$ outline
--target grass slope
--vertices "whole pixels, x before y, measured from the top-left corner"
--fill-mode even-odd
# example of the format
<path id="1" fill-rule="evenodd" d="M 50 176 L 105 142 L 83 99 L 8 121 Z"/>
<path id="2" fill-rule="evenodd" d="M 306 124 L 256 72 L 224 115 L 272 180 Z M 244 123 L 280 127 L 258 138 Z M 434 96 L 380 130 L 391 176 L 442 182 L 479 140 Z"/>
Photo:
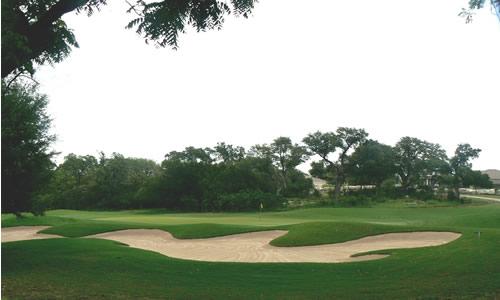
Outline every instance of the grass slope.
<path id="1" fill-rule="evenodd" d="M 338 242 L 380 233 L 422 230 L 452 230 L 464 234 L 460 239 L 444 246 L 414 249 L 390 250 L 391 256 L 380 260 L 354 263 L 332 264 L 314 264 L 292 263 L 283 264 L 215 263 L 173 259 L 151 252 L 127 247 L 110 241 L 78 238 L 23 241 L 2 244 L 2 296 L 14 299 L 66 299 L 70 298 L 99 299 L 137 299 L 141 298 L 196 299 L 316 299 L 321 298 L 364 299 L 453 298 L 468 299 L 500 297 L 500 205 L 492 205 L 426 208 L 322 208 L 260 214 L 171 214 L 159 211 L 95 212 L 53 211 L 45 217 L 31 217 L 18 221 L 8 216 L 2 216 L 2 226 L 31 225 L 54 225 L 49 232 L 75 237 L 101 232 L 131 228 L 159 228 L 167 230 L 180 238 L 196 238 L 267 229 L 289 229 L 289 234 L 273 241 L 274 245 L 285 246 L 320 244 Z M 481 238 L 477 237 L 476 231 L 481 231 Z"/>

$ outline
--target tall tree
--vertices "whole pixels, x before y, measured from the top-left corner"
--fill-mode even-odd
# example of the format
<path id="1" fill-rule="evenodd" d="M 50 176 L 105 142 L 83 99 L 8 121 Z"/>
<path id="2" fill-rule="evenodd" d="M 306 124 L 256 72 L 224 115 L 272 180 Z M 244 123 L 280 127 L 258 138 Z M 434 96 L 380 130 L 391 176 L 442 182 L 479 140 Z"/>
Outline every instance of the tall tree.
<path id="1" fill-rule="evenodd" d="M 356 184 L 367 185 L 375 185 L 379 187 L 383 181 L 389 178 L 393 178 L 396 173 L 395 158 L 395 154 L 392 147 L 373 140 L 369 140 L 358 147 L 351 156 L 348 167 L 349 171 L 349 176 Z"/>
<path id="2" fill-rule="evenodd" d="M 213 163 L 214 159 L 211 155 L 213 151 L 208 148 L 198 148 L 190 146 L 185 148 L 185 150 L 180 152 L 176 151 L 172 151 L 165 155 L 166 160 L 174 161 L 174 160 L 182 162 L 197 163 L 202 163 L 209 164 Z"/>
<path id="3" fill-rule="evenodd" d="M 394 148 L 396 156 L 397 173 L 401 179 L 402 187 L 407 190 L 413 185 L 421 184 L 421 181 L 436 174 L 446 162 L 447 159 L 446 154 L 439 144 L 435 144 L 412 137 L 402 137 Z"/>
<path id="4" fill-rule="evenodd" d="M 15 70 L 34 72 L 33 63 L 39 64 L 60 62 L 68 55 L 73 47 L 78 47 L 75 37 L 62 18 L 65 14 L 73 12 L 91 15 L 107 4 L 107 0 L 2 0 L 2 79 Z M 185 32 L 187 27 L 193 27 L 198 31 L 203 31 L 221 28 L 227 15 L 231 14 L 239 16 L 247 17 L 253 8 L 256 0 L 165 0 L 151 1 L 136 0 L 131 3 L 127 12 L 135 15 L 126 27 L 130 29 L 134 29 L 148 42 L 152 42 L 161 47 L 170 46 L 174 48 L 178 47 L 179 34 Z"/>
<path id="5" fill-rule="evenodd" d="M 460 188 L 463 187 L 464 181 L 468 174 L 470 174 L 472 165 L 470 161 L 473 159 L 478 157 L 482 149 L 473 148 L 468 144 L 459 144 L 456 149 L 454 156 L 450 159 L 450 163 L 451 173 L 453 177 L 453 186 L 456 198 L 460 200 Z"/>
<path id="6" fill-rule="evenodd" d="M 82 185 L 82 179 L 95 169 L 98 163 L 96 158 L 90 155 L 82 156 L 78 156 L 72 153 L 64 157 L 64 162 L 57 168 L 69 174 L 75 182 L 77 186 Z"/>
<path id="7" fill-rule="evenodd" d="M 46 110 L 47 104 L 46 96 L 38 93 L 36 87 L 32 85 L 23 85 L 19 83 L 15 83 L 8 87 L 2 80 L 1 126 L 2 162 L 2 211 L 13 213 L 19 216 L 22 211 L 31 210 L 32 193 L 48 180 L 48 175 L 53 166 L 51 159 L 55 153 L 50 150 L 51 143 L 55 140 L 55 136 L 49 133 L 51 122 Z"/>
<path id="8" fill-rule="evenodd" d="M 334 198 L 338 199 L 340 195 L 340 189 L 346 178 L 346 165 L 348 161 L 350 151 L 353 151 L 366 140 L 368 134 L 364 129 L 360 129 L 343 127 L 339 127 L 335 133 L 331 132 L 324 133 L 318 132 L 313 133 L 304 138 L 303 141 L 313 153 L 319 155 L 328 171 L 333 172 L 335 177 L 335 191 Z M 332 159 L 331 156 L 337 152 L 338 154 L 337 159 Z"/>
<path id="9" fill-rule="evenodd" d="M 226 144 L 225 142 L 220 142 L 222 143 L 217 143 L 217 144 L 214 148 L 213 154 L 215 155 L 215 159 L 220 162 L 229 163 L 233 163 L 237 161 L 239 161 L 245 158 L 246 154 L 246 152 L 244 148 L 240 146 L 234 146 L 230 144 Z"/>
<path id="10" fill-rule="evenodd" d="M 309 157 L 309 153 L 306 147 L 293 143 L 289 137 L 278 137 L 270 144 L 269 149 L 271 153 L 271 157 L 274 164 L 279 170 L 280 172 L 282 184 L 282 189 L 285 190 L 287 189 L 289 179 L 290 172 L 296 168 L 297 166 L 306 161 Z"/>
<path id="11" fill-rule="evenodd" d="M 350 150 L 354 151 L 360 145 L 365 142 L 368 135 L 364 129 L 360 129 L 343 127 L 339 127 L 336 131 L 339 142 L 340 154 L 337 163 L 336 181 L 340 183 L 335 185 L 335 196 L 338 200 L 340 193 L 340 187 L 344 182 L 346 178 L 346 169 L 345 167 L 348 162 L 348 154 Z"/>
<path id="12" fill-rule="evenodd" d="M 46 206 L 60 208 L 83 209 L 93 207 L 93 203 L 97 200 L 94 194 L 91 193 L 95 186 L 95 176 L 97 172 L 98 164 L 98 160 L 94 157 L 90 155 L 83 156 L 79 156 L 71 153 L 64 157 L 64 161 L 59 165 L 53 173 L 49 182 L 41 191 Z"/>

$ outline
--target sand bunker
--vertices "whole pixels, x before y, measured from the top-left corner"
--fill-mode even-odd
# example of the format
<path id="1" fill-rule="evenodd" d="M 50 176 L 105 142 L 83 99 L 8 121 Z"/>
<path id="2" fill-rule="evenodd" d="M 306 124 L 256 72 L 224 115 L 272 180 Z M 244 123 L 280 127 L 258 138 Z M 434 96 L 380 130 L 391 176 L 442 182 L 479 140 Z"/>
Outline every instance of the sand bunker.
<path id="1" fill-rule="evenodd" d="M 275 247 L 268 244 L 272 240 L 286 234 L 288 232 L 278 230 L 238 234 L 213 238 L 180 240 L 173 237 L 170 233 L 155 229 L 138 229 L 136 230 L 125 230 L 105 233 L 89 236 L 91 238 L 99 238 L 112 240 L 127 244 L 132 247 L 157 252 L 167 256 L 184 259 L 204 261 L 223 262 L 324 262 L 332 263 L 371 260 L 386 257 L 386 255 L 368 255 L 356 257 L 351 256 L 358 253 L 388 249 L 412 248 L 443 245 L 461 237 L 459 233 L 445 232 L 425 232 L 393 233 L 367 237 L 342 243 L 314 246 L 292 247 Z"/>
<path id="2" fill-rule="evenodd" d="M 164 255 L 177 258 L 202 261 L 225 262 L 319 262 L 328 263 L 347 262 L 380 259 L 388 255 L 368 255 L 353 257 L 351 255 L 372 251 L 388 249 L 412 248 L 443 245 L 461 237 L 459 233 L 445 232 L 424 232 L 394 233 L 372 236 L 342 243 L 313 246 L 291 247 L 274 247 L 269 244 L 272 240 L 284 235 L 288 232 L 279 230 L 248 233 L 203 239 L 188 239 L 182 240 L 174 238 L 170 233 L 156 229 L 135 229 L 110 232 L 87 237 L 112 240 L 127 244 L 132 247 L 157 252 Z M 50 226 L 17 226 L 19 227 L 2 228 L 1 241 L 6 242 L 36 239 L 58 238 L 62 236 L 37 233 Z"/>
<path id="3" fill-rule="evenodd" d="M 8 242 L 26 240 L 37 239 L 60 238 L 61 236 L 49 234 L 45 234 L 37 233 L 40 231 L 50 227 L 51 226 L 19 226 L 15 227 L 1 228 L 1 242 Z"/>

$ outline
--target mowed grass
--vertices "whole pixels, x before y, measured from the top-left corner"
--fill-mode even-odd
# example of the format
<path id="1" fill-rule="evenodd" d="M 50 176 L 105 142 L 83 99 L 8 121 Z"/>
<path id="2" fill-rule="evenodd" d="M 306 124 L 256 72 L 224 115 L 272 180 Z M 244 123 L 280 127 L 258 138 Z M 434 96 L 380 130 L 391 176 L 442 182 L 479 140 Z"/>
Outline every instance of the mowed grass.
<path id="1" fill-rule="evenodd" d="M 343 208 L 317 208 L 265 213 L 176 214 L 163 211 L 88 212 L 63 210 L 51 211 L 44 217 L 29 217 L 20 221 L 8 216 L 2 216 L 2 227 L 21 225 L 54 225 L 47 232 L 73 237 L 79 237 L 102 232 L 131 228 L 160 228 L 170 232 L 179 238 L 197 238 L 268 229 L 287 229 L 290 233 L 273 241 L 278 246 L 313 245 L 344 241 L 378 233 L 429 230 L 462 232 L 462 238 L 443 246 L 414 249 L 384 250 L 391 255 L 381 260 L 340 264 L 264 263 L 216 263 L 181 260 L 103 240 L 74 238 L 25 241 L 2 244 L 2 295 L 10 299 L 140 299 L 333 299 L 436 299 L 445 298 L 474 299 L 494 299 L 500 297 L 500 204 L 488 204 L 426 208 L 403 207 Z"/>

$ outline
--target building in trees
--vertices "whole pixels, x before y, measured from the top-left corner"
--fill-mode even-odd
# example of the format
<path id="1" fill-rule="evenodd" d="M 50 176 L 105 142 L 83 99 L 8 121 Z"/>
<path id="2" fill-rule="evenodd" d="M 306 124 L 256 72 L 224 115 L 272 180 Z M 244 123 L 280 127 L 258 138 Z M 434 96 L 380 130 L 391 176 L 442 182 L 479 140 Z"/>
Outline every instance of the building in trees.
<path id="1" fill-rule="evenodd" d="M 489 169 L 487 170 L 481 171 L 481 173 L 488 175 L 490 179 L 495 187 L 500 188 L 500 170 L 493 169 Z"/>

